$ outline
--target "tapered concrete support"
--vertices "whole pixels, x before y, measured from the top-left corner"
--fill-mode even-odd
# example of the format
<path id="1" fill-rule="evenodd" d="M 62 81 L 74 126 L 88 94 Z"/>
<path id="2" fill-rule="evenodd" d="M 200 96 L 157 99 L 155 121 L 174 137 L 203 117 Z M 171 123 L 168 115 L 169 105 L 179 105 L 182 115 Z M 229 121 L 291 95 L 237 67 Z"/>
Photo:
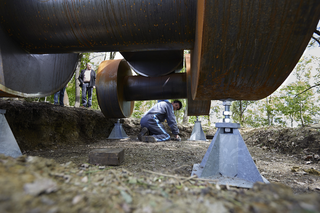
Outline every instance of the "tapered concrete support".
<path id="1" fill-rule="evenodd" d="M 201 121 L 198 121 L 198 115 L 197 117 L 197 121 L 196 119 L 195 124 L 193 130 L 189 139 L 190 140 L 201 140 L 206 141 L 206 137 L 203 130 L 201 125 Z"/>
<path id="2" fill-rule="evenodd" d="M 128 138 L 128 137 L 123 128 L 121 122 L 120 124 L 120 119 L 118 119 L 118 121 L 115 125 L 113 129 L 108 138 L 109 139 L 123 139 Z"/>
<path id="3" fill-rule="evenodd" d="M 8 123 L 4 115 L 6 111 L 0 109 L 0 153 L 5 155 L 10 156 L 15 158 L 21 156 L 22 154 L 20 149 L 10 128 Z"/>
<path id="4" fill-rule="evenodd" d="M 192 175 L 196 175 L 201 178 L 212 179 L 217 180 L 217 183 L 223 185 L 228 185 L 246 188 L 251 188 L 255 182 L 270 183 L 265 178 L 261 176 L 244 142 L 238 129 L 241 125 L 233 123 L 217 123 L 216 126 L 218 129 L 202 161 L 200 164 L 194 164 L 193 168 Z"/>

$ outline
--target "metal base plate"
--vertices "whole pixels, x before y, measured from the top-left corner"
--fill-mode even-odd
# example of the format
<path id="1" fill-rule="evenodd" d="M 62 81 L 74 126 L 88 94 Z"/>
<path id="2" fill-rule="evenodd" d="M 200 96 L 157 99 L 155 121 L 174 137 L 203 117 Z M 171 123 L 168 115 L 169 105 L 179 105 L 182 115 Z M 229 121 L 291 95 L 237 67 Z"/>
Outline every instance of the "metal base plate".
<path id="1" fill-rule="evenodd" d="M 244 142 L 238 129 L 233 129 L 230 132 L 226 133 L 223 128 L 218 128 L 218 129 L 207 151 L 200 164 L 195 164 L 191 175 L 196 175 L 201 178 L 210 179 L 214 180 L 219 184 L 228 185 L 246 188 L 251 188 L 255 182 L 260 182 L 269 183 L 266 179 L 262 177 L 257 168 Z"/>
<path id="2" fill-rule="evenodd" d="M 211 179 L 213 183 L 221 185 L 226 185 L 244 188 L 252 188 L 255 182 L 251 182 L 240 178 L 234 177 L 235 178 L 220 176 L 222 175 L 213 175 L 215 176 L 205 177 L 205 179 L 209 179 L 209 183 Z M 196 175 L 200 178 L 203 168 L 201 168 L 200 164 L 195 164 L 194 163 L 193 168 L 191 175 Z M 264 183 L 269 184 L 269 182 L 266 178 L 262 177 L 264 182 Z"/>

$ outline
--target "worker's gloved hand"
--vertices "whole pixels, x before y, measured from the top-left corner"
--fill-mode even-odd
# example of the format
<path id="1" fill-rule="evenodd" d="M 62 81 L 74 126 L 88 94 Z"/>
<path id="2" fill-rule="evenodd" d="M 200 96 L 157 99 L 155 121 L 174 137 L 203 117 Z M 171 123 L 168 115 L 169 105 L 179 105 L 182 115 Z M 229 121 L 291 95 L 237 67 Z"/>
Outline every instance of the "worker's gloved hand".
<path id="1" fill-rule="evenodd" d="M 170 140 L 179 141 L 181 141 L 181 139 L 179 135 L 176 135 L 172 137 L 171 136 Z"/>

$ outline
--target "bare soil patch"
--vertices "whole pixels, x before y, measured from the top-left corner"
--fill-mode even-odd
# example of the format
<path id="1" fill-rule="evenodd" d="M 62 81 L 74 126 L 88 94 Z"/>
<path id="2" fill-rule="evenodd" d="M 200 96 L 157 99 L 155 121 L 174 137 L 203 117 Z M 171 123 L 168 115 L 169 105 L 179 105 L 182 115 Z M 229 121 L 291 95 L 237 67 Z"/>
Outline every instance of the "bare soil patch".
<path id="1" fill-rule="evenodd" d="M 319 139 L 320 133 L 317 126 L 300 128 L 241 129 L 242 136 L 261 174 L 271 182 L 271 184 L 256 184 L 253 189 L 245 189 L 233 187 L 219 186 L 208 181 L 190 177 L 193 164 L 200 163 L 211 141 L 188 141 L 193 125 L 178 125 L 184 139 L 180 142 L 172 141 L 157 143 L 147 143 L 139 142 L 136 136 L 140 129 L 139 122 L 134 119 L 122 119 L 124 129 L 130 138 L 119 140 L 110 140 L 106 139 L 110 133 L 116 120 L 100 122 L 101 112 L 93 110 L 59 107 L 48 104 L 29 103 L 0 100 L 0 108 L 6 106 L 7 112 L 6 117 L 25 156 L 14 159 L 0 155 L 0 212 L 320 212 L 320 188 Z M 20 129 L 12 126 L 25 120 L 18 115 L 26 112 L 32 112 L 35 107 L 39 116 L 50 120 L 53 129 L 63 126 L 75 114 L 81 119 L 75 124 L 84 127 L 99 125 L 97 132 L 98 137 L 93 134 L 83 138 L 78 131 L 78 140 L 64 137 L 61 132 L 53 132 L 59 140 L 47 138 L 44 142 L 39 141 L 31 146 L 28 142 L 27 133 L 19 133 L 29 130 L 20 123 Z M 123 148 L 125 152 L 125 160 L 122 165 L 115 167 L 110 166 L 88 165 L 88 153 L 95 148 Z M 215 128 L 203 126 L 207 135 L 214 135 Z M 29 125 L 43 125 L 40 119 L 31 119 Z M 47 133 L 37 132 L 44 139 Z M 52 111 L 60 111 L 51 118 Z M 63 115 L 62 122 L 56 117 Z M 71 130 L 76 132 L 78 127 L 72 127 Z M 13 116 L 15 121 L 10 121 Z"/>

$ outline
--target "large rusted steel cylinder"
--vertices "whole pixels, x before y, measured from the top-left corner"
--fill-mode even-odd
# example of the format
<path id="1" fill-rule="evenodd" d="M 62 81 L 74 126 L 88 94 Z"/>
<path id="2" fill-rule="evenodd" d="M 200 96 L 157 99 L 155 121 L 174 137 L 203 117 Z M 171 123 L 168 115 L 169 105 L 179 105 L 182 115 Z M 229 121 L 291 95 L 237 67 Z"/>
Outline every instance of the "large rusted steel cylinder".
<path id="1" fill-rule="evenodd" d="M 15 43 L 20 48 L 16 55 L 20 54 L 22 49 L 29 55 L 22 60 L 36 59 L 38 66 L 27 72 L 36 78 L 43 79 L 41 84 L 45 85 L 53 69 L 43 72 L 48 57 L 30 54 L 53 53 L 68 53 L 110 51 L 119 51 L 123 52 L 177 50 L 192 49 L 191 59 L 191 94 L 193 100 L 212 100 L 232 98 L 238 100 L 256 100 L 266 97 L 276 90 L 288 76 L 301 56 L 320 18 L 320 0 L 280 0 L 276 1 L 264 0 L 255 1 L 249 0 L 190 0 L 168 1 L 159 0 L 147 1 L 128 0 L 124 1 L 114 0 L 105 1 L 97 0 L 0 0 L 0 27 Z M 61 66 L 60 60 L 68 67 L 67 74 L 55 73 L 51 79 L 59 79 L 58 83 L 54 83 L 52 87 L 30 87 L 32 91 L 27 91 L 26 96 L 31 92 L 35 96 L 38 90 L 40 95 L 52 93 L 66 82 L 74 65 L 77 55 L 69 55 L 71 63 L 64 62 L 66 58 L 57 57 L 53 66 Z M 0 71 L 0 80 L 11 81 L 10 85 L 18 85 L 21 81 L 16 81 L 12 77 L 24 73 L 20 70 L 9 75 L 8 64 L 2 73 L 7 73 L 2 77 Z M 12 95 L 6 81 L 2 86 Z M 166 70 L 162 73 L 166 74 L 171 71 Z"/>
<path id="2" fill-rule="evenodd" d="M 192 79 L 192 97 L 196 100 L 215 100 L 231 98 L 237 100 L 257 100 L 266 97 L 271 94 L 281 85 L 291 72 L 303 53 L 316 27 L 320 17 L 320 0 L 279 0 L 275 1 L 265 0 L 254 1 L 250 0 L 232 0 L 228 1 L 216 0 L 198 0 L 195 45 L 191 55 Z"/>
<path id="3" fill-rule="evenodd" d="M 186 78 L 186 73 L 176 73 L 165 76 L 157 77 L 148 78 L 150 77 L 136 76 L 126 76 L 123 83 L 124 89 L 124 96 L 125 100 L 129 101 L 140 100 L 151 100 L 174 99 L 182 99 L 187 98 L 186 87 L 187 89 Z"/>
<path id="4" fill-rule="evenodd" d="M 55 54 L 29 54 L 19 47 L 0 27 L 0 97 L 44 97 L 52 94 L 59 90 L 67 84 L 73 75 L 75 69 L 78 61 L 78 54 L 73 53 Z"/>
<path id="5" fill-rule="evenodd" d="M 96 0 L 85 1 L 83 0 L 47 0 L 43 1 L 35 0 L 0 0 L 0 22 L 2 26 L 18 43 L 22 47 L 31 53 L 54 53 L 77 52 L 121 51 L 166 50 L 176 50 L 189 49 L 193 48 L 196 16 L 196 1 L 192 0 L 172 1 L 155 0 L 149 1 L 125 0 L 127 1 L 111 0 L 106 1 Z"/>

